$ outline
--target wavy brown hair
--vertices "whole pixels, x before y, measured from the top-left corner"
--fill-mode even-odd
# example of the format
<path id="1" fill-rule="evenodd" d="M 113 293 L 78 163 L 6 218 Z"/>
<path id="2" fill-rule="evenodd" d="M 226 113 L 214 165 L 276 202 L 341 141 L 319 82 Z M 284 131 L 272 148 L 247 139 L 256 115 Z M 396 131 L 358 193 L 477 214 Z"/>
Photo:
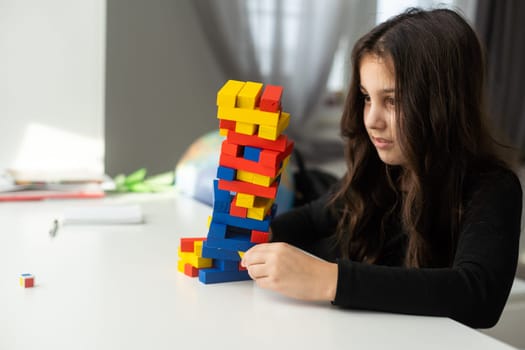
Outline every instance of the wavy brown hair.
<path id="1" fill-rule="evenodd" d="M 401 228 L 409 235 L 405 263 L 409 267 L 450 266 L 455 252 L 463 210 L 464 190 L 469 172 L 503 163 L 496 154 L 498 143 L 493 140 L 485 125 L 484 78 L 485 68 L 482 49 L 476 34 L 464 19 L 454 11 L 443 9 L 427 11 L 411 9 L 377 26 L 355 44 L 352 54 L 352 79 L 341 122 L 342 135 L 345 141 L 345 154 L 348 169 L 341 186 L 332 199 L 332 204 L 339 200 L 343 203 L 337 230 L 337 238 L 343 257 L 370 263 L 378 261 L 386 239 L 386 226 L 394 221 L 393 216 L 398 215 Z M 408 161 L 405 167 L 387 165 L 381 161 L 365 129 L 363 115 L 364 100 L 360 88 L 360 63 L 363 56 L 369 53 L 392 63 L 395 75 L 396 129 L 401 150 Z"/>

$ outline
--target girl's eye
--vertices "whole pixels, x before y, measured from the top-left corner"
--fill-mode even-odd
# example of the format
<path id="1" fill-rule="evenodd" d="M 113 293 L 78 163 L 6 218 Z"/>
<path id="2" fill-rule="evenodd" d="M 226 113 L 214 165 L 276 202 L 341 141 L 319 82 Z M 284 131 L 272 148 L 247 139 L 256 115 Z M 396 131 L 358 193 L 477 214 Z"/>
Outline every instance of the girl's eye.
<path id="1" fill-rule="evenodd" d="M 387 98 L 386 99 L 386 104 L 390 106 L 395 106 L 395 99 L 391 97 Z"/>
<path id="2" fill-rule="evenodd" d="M 365 94 L 362 95 L 364 101 L 365 101 L 366 104 L 369 104 L 371 101 L 371 99 L 369 95 Z"/>

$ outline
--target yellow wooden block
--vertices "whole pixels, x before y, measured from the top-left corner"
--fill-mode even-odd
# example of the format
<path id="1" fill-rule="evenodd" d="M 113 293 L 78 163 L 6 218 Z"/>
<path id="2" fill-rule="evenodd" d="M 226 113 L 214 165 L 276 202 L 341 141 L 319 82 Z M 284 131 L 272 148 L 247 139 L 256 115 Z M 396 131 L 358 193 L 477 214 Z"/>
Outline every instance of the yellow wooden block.
<path id="1" fill-rule="evenodd" d="M 233 80 L 228 80 L 218 92 L 217 95 L 217 106 L 234 107 L 236 106 L 237 95 L 241 90 L 245 84 L 245 82 Z"/>
<path id="2" fill-rule="evenodd" d="M 237 99 L 236 106 L 237 107 L 241 108 L 254 109 L 260 97 L 262 90 L 263 84 L 254 82 L 246 82 L 245 84 L 237 95 Z"/>
<path id="3" fill-rule="evenodd" d="M 254 179 L 254 173 L 238 169 L 236 172 L 236 179 L 242 181 L 250 183 L 253 183 Z"/>
<path id="4" fill-rule="evenodd" d="M 244 252 L 240 251 L 238 251 L 238 253 L 241 259 L 243 258 L 244 254 Z"/>
<path id="5" fill-rule="evenodd" d="M 289 126 L 290 120 L 290 114 L 286 112 L 282 112 L 281 115 L 282 116 L 280 122 L 279 120 L 278 129 L 278 133 L 280 134 Z"/>
<path id="6" fill-rule="evenodd" d="M 209 258 L 205 258 L 194 256 L 193 258 L 189 260 L 189 262 L 193 267 L 198 268 L 208 268 L 213 267 L 213 259 Z"/>
<path id="7" fill-rule="evenodd" d="M 254 174 L 252 183 L 263 186 L 268 187 L 274 182 L 275 178 L 272 178 L 272 177 L 259 174 Z"/>
<path id="8" fill-rule="evenodd" d="M 266 125 L 260 125 L 258 133 L 258 136 L 262 138 L 272 140 L 276 140 L 283 131 L 288 127 L 290 120 L 290 114 L 283 111 L 277 127 L 270 126 Z"/>
<path id="9" fill-rule="evenodd" d="M 202 257 L 202 255 L 203 241 L 194 241 L 194 254 L 198 257 Z"/>
<path id="10" fill-rule="evenodd" d="M 221 129 L 223 128 L 219 129 L 219 133 L 221 136 L 225 136 L 226 137 L 228 133 L 228 129 Z"/>
<path id="11" fill-rule="evenodd" d="M 237 192 L 236 198 L 236 202 L 235 204 L 240 207 L 247 208 L 252 208 L 254 205 L 255 200 L 255 196 L 250 194 L 238 193 Z"/>
<path id="12" fill-rule="evenodd" d="M 276 127 L 260 126 L 258 133 L 258 136 L 262 138 L 270 140 L 274 140 L 274 141 L 278 138 L 277 129 Z"/>
<path id="13" fill-rule="evenodd" d="M 184 273 L 184 268 L 185 262 L 183 260 L 179 260 L 177 266 L 177 270 L 182 273 Z"/>
<path id="14" fill-rule="evenodd" d="M 267 211 L 263 210 L 265 209 L 257 208 L 248 208 L 246 217 L 251 219 L 258 220 L 262 221 L 266 217 Z"/>
<path id="15" fill-rule="evenodd" d="M 281 167 L 275 177 L 267 176 L 243 170 L 236 170 L 236 179 L 245 182 L 255 184 L 262 186 L 269 187 L 283 171 L 286 167 L 289 161 L 290 155 L 284 159 Z"/>
<path id="16" fill-rule="evenodd" d="M 205 258 L 199 257 L 194 253 L 188 252 L 181 252 L 179 247 L 178 255 L 183 262 L 191 264 L 193 267 L 198 268 L 205 268 L 212 267 L 213 263 L 213 259 L 209 258 Z"/>
<path id="17" fill-rule="evenodd" d="M 282 169 L 282 167 L 277 174 L 276 177 L 272 177 L 259 174 L 241 170 L 237 170 L 236 177 L 236 179 L 241 181 L 268 187 L 274 182 L 277 176 L 281 173 Z"/>
<path id="18" fill-rule="evenodd" d="M 281 173 L 283 169 L 286 168 L 289 162 L 290 158 L 290 156 L 286 157 L 283 161 L 283 163 L 280 171 Z"/>
<path id="19" fill-rule="evenodd" d="M 209 229 L 212 219 L 212 216 L 208 216 L 207 223 L 207 228 Z"/>
<path id="20" fill-rule="evenodd" d="M 260 111 L 259 108 L 252 109 L 240 108 L 234 108 L 223 106 L 219 106 L 217 110 L 217 118 L 220 119 L 234 121 L 244 123 L 249 123 L 268 126 L 273 127 L 278 127 L 280 120 L 281 112 L 272 112 Z"/>
<path id="21" fill-rule="evenodd" d="M 177 254 L 179 258 L 181 258 L 183 260 L 187 260 L 189 258 L 190 254 L 194 254 L 191 252 L 182 252 L 180 247 L 179 246 Z"/>
<path id="22" fill-rule="evenodd" d="M 257 125 L 251 123 L 237 122 L 236 121 L 235 131 L 242 134 L 249 135 L 253 135 L 257 133 L 258 129 Z"/>
<path id="23" fill-rule="evenodd" d="M 257 197 L 255 200 L 254 205 L 252 208 L 248 208 L 247 213 L 247 217 L 253 219 L 260 220 L 264 220 L 275 200 L 261 197 Z"/>

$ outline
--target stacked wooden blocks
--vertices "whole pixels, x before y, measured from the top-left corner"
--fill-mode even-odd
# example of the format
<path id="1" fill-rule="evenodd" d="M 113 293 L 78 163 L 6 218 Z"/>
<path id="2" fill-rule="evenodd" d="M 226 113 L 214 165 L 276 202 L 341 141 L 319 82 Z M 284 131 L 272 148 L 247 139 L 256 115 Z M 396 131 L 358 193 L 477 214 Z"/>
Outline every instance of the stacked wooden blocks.
<path id="1" fill-rule="evenodd" d="M 250 279 L 247 271 L 240 266 L 241 254 L 256 244 L 268 242 L 269 237 L 270 221 L 275 214 L 276 206 L 275 201 L 282 171 L 286 167 L 294 144 L 282 133 L 289 124 L 290 114 L 281 111 L 282 87 L 267 85 L 263 92 L 263 84 L 259 83 L 230 80 L 218 91 L 217 100 L 220 133 L 226 137 L 222 144 L 217 177 L 214 181 L 214 200 L 213 213 L 209 221 L 209 229 L 207 238 L 192 239 L 202 245 L 202 249 L 194 247 L 182 248 L 184 237 L 181 242 L 179 270 L 189 276 L 198 276 L 203 284 L 243 280 Z M 212 266 L 197 266 L 195 259 L 210 259 Z M 185 259 L 181 254 L 188 254 Z"/>
<path id="2" fill-rule="evenodd" d="M 212 259 L 202 257 L 202 252 L 203 240 L 206 238 L 182 238 L 181 241 L 178 252 L 178 255 L 180 259 L 178 263 L 178 271 L 183 273 L 189 276 L 194 277 L 198 276 L 199 269 L 212 267 L 213 263 Z"/>

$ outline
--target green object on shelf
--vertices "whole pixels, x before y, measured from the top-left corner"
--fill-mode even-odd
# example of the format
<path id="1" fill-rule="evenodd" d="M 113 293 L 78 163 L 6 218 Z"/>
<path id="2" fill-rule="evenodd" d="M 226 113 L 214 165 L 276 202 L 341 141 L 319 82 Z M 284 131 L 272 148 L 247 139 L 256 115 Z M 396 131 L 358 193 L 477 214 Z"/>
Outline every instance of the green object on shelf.
<path id="1" fill-rule="evenodd" d="M 133 186 L 133 185 L 144 181 L 145 177 L 146 177 L 147 171 L 144 167 L 132 173 L 125 178 L 125 182 L 124 182 L 126 186 Z"/>
<path id="2" fill-rule="evenodd" d="M 154 192 L 164 192 L 173 190 L 174 178 L 174 172 L 170 171 L 149 177 L 146 177 L 148 171 L 144 168 L 142 168 L 128 175 L 121 174 L 117 175 L 114 179 L 116 190 L 118 192 L 135 192 L 139 193 Z"/>

